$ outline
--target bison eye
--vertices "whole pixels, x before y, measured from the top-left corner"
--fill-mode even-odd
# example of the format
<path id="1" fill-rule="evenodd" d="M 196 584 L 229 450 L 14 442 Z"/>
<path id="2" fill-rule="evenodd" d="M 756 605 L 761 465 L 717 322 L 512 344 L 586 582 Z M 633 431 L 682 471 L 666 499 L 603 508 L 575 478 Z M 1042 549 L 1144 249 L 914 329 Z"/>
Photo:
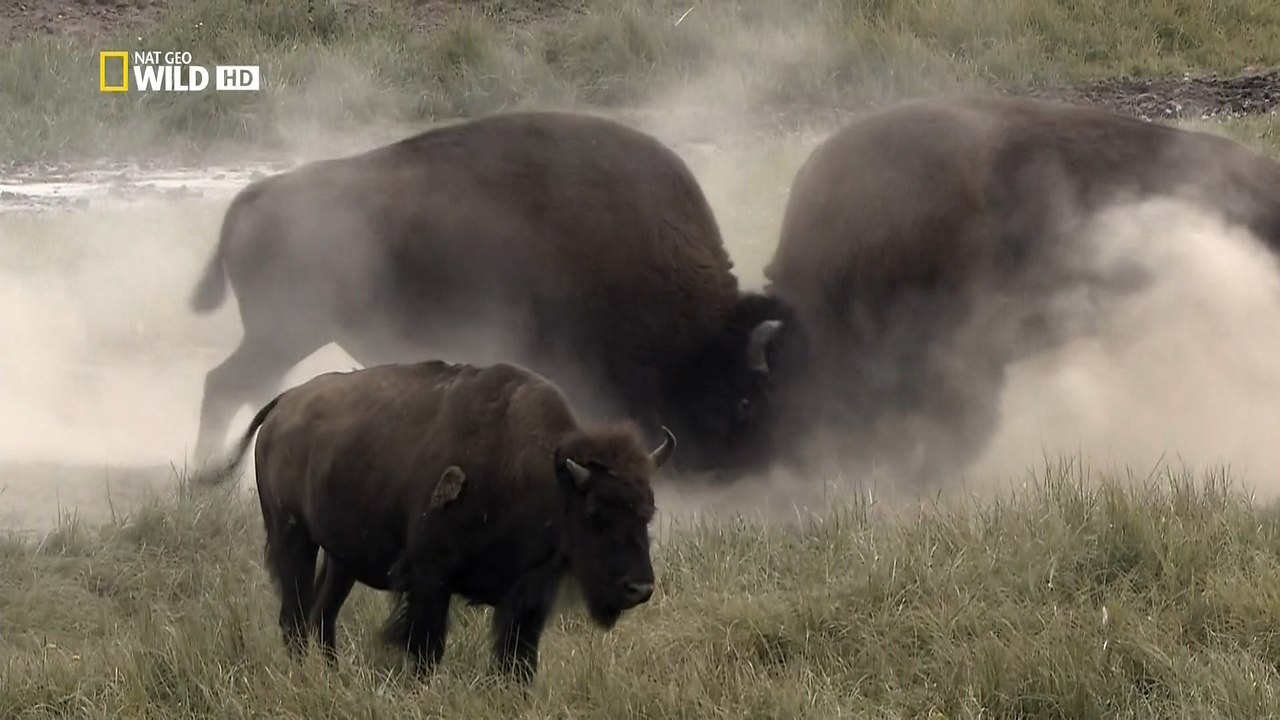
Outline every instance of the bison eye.
<path id="1" fill-rule="evenodd" d="M 605 525 L 606 514 L 598 502 L 590 502 L 585 506 L 584 514 L 586 518 L 592 525 L 597 526 Z"/>
<path id="2" fill-rule="evenodd" d="M 746 398 L 739 399 L 738 408 L 739 417 L 744 419 L 748 417 L 751 409 L 751 401 Z"/>

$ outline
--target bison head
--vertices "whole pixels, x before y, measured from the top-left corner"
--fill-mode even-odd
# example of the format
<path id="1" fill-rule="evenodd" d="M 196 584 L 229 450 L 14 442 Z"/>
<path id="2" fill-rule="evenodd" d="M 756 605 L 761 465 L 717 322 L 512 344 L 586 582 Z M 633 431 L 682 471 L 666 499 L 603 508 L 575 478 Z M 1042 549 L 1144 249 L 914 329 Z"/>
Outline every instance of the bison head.
<path id="1" fill-rule="evenodd" d="M 666 428 L 664 441 L 650 453 L 639 444 L 639 433 L 632 425 L 626 425 L 592 433 L 579 433 L 560 445 L 556 452 L 556 473 L 566 498 L 566 548 L 572 572 L 582 592 L 592 619 L 603 628 L 612 628 L 623 612 L 647 601 L 653 592 L 654 576 L 650 554 L 649 525 L 656 509 L 649 477 L 670 458 L 676 441 Z"/>
<path id="2" fill-rule="evenodd" d="M 755 293 L 743 295 L 723 334 L 710 339 L 699 354 L 684 364 L 668 386 L 663 420 L 675 428 L 682 441 L 681 467 L 695 472 L 737 468 L 757 462 L 761 439 L 767 435 L 772 418 L 771 401 L 779 382 L 780 370 L 786 365 L 784 351 L 794 335 L 790 309 L 781 300 Z"/>

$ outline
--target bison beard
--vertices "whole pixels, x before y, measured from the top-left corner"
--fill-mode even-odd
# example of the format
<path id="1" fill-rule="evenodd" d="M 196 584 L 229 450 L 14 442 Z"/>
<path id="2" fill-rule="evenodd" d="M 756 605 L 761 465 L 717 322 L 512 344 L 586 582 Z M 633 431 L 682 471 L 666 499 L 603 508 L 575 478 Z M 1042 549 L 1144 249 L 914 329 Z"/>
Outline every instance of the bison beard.
<path id="1" fill-rule="evenodd" d="M 223 303 L 228 282 L 235 292 L 245 334 L 238 348 L 206 377 L 195 450 L 197 465 L 221 448 L 228 425 L 241 406 L 267 399 L 293 365 L 333 341 L 365 367 L 432 356 L 477 363 L 511 361 L 533 368 L 556 382 L 584 413 L 601 418 L 635 418 L 649 434 L 669 425 L 682 438 L 681 469 L 708 470 L 733 466 L 748 441 L 770 370 L 764 358 L 786 315 L 778 300 L 740 291 L 716 221 L 692 172 L 678 155 L 651 136 L 602 118 L 568 113 L 509 113 L 443 127 L 353 157 L 317 162 L 249 185 L 232 201 L 225 215 L 218 244 L 190 301 L 195 312 L 208 312 Z"/>
<path id="2" fill-rule="evenodd" d="M 835 435 L 839 453 L 865 460 L 874 455 L 900 479 L 931 484 L 964 470 L 989 441 L 998 423 L 999 398 L 1008 364 L 1066 340 L 1082 318 L 1057 313 L 1060 297 L 1085 290 L 1099 302 L 1143 288 L 1149 278 L 1135 266 L 1099 267 L 1077 232 L 1082 222 L 1113 203 L 1166 194 L 1204 205 L 1249 228 L 1274 250 L 1280 247 L 1280 165 L 1224 138 L 1137 120 L 1096 109 L 1009 98 L 913 101 L 866 115 L 820 143 L 796 175 L 783 221 L 779 245 L 766 271 L 767 291 L 793 308 L 806 341 L 780 344 L 772 375 L 789 407 L 775 415 L 773 443 L 794 448 L 801 433 L 815 429 Z"/>
<path id="3" fill-rule="evenodd" d="M 671 457 L 676 442 L 668 430 L 659 448 L 646 452 L 630 423 L 583 431 L 557 387 L 534 373 L 505 363 L 484 367 L 433 361 L 322 375 L 280 394 L 257 413 L 222 477 L 230 477 L 257 432 L 255 456 L 259 497 L 267 534 L 265 561 L 282 600 L 279 621 L 287 648 L 298 654 L 310 634 L 317 634 L 330 662 L 335 662 L 335 624 L 339 610 L 356 582 L 401 596 L 383 636 L 409 651 L 424 671 L 438 663 L 443 653 L 451 596 L 493 607 L 494 659 L 499 669 L 528 681 L 536 671 L 539 640 L 562 580 L 569 576 L 581 587 L 594 622 L 610 629 L 625 611 L 648 600 L 654 587 L 647 528 L 655 512 L 650 476 Z M 315 579 L 316 555 L 322 548 L 325 558 Z"/>

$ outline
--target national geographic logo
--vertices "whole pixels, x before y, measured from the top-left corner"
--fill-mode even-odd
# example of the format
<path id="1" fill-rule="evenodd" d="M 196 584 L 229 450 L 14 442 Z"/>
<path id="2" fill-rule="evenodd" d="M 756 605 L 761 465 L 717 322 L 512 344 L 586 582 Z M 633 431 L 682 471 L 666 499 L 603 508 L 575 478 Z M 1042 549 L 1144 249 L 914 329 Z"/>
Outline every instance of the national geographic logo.
<path id="1" fill-rule="evenodd" d="M 129 93 L 131 79 L 138 90 L 168 92 L 198 92 L 209 88 L 210 71 L 206 67 L 192 64 L 192 53 L 180 51 L 101 51 L 100 56 L 100 92 L 105 93 Z M 258 91 L 260 87 L 260 70 L 258 65 L 217 65 L 213 69 L 214 89 L 219 91 L 228 90 Z"/>
<path id="2" fill-rule="evenodd" d="M 129 89 L 129 79 L 128 75 L 129 55 L 127 51 L 102 51 L 100 55 L 100 92 L 105 93 L 127 93 Z M 119 63 L 119 83 L 111 84 L 108 80 L 108 66 Z"/>

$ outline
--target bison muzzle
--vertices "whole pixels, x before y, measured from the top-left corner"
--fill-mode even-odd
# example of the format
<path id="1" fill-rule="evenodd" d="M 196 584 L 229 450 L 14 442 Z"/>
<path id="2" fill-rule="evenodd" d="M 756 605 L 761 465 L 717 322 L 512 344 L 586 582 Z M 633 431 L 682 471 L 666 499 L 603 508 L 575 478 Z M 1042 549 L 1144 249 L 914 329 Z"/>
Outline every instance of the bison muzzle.
<path id="1" fill-rule="evenodd" d="M 457 594 L 471 603 L 493 607 L 494 657 L 499 669 L 527 681 L 536 671 L 539 640 L 563 579 L 577 582 L 594 623 L 609 630 L 625 611 L 649 600 L 654 587 L 648 528 L 656 508 L 649 478 L 672 456 L 676 438 L 663 427 L 665 440 L 651 453 L 641 443 L 638 429 L 630 421 L 583 430 L 558 387 L 538 374 L 506 363 L 480 367 L 436 360 L 320 375 L 280 394 L 255 415 L 226 474 L 241 462 L 256 431 L 255 468 L 266 534 L 265 560 L 281 599 L 279 622 L 287 648 L 296 656 L 314 633 L 331 662 L 335 662 L 335 620 L 355 582 L 401 596 L 385 631 L 388 639 L 407 649 L 424 672 L 438 663 L 444 650 L 450 599 Z M 325 550 L 318 580 L 315 575 L 319 549 Z"/>

